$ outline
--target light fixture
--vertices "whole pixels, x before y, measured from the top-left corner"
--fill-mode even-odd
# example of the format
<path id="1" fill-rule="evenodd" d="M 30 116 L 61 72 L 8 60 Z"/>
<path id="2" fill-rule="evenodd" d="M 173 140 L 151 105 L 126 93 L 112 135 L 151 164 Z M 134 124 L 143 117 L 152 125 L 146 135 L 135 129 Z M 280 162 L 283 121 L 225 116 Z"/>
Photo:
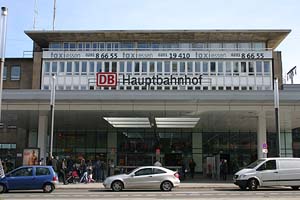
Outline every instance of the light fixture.
<path id="1" fill-rule="evenodd" d="M 198 122 L 200 118 L 155 118 L 157 128 L 194 128 Z"/>
<path id="2" fill-rule="evenodd" d="M 106 121 L 110 123 L 113 127 L 118 128 L 151 128 L 151 126 L 148 118 L 129 117 L 128 117 L 103 117 Z"/>

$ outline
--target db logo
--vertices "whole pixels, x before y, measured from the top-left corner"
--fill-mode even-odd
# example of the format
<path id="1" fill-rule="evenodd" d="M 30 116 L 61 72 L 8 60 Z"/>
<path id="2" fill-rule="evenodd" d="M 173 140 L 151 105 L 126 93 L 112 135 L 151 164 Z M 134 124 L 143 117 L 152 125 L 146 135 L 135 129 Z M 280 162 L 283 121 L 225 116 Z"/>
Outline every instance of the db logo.
<path id="1" fill-rule="evenodd" d="M 115 87 L 117 84 L 117 73 L 113 72 L 101 72 L 97 73 L 96 82 L 97 80 L 97 86 L 106 87 Z"/>

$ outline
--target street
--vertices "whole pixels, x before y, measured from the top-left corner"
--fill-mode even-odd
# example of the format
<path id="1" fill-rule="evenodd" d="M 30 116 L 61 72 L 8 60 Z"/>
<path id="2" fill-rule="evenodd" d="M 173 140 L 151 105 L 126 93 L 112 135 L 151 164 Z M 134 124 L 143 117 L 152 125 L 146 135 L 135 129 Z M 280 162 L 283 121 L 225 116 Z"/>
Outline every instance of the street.
<path id="1" fill-rule="evenodd" d="M 224 199 L 263 199 L 269 198 L 274 199 L 299 199 L 300 191 L 295 191 L 288 188 L 281 189 L 275 188 L 271 188 L 261 189 L 257 191 L 241 191 L 238 189 L 229 189 L 175 189 L 171 192 L 152 191 L 138 190 L 117 192 L 113 192 L 109 190 L 99 189 L 88 189 L 90 190 L 82 189 L 59 189 L 50 194 L 46 194 L 40 191 L 14 191 L 0 195 L 0 200 L 19 199 L 25 200 L 50 199 L 120 199 L 124 200 L 131 199 L 150 199 L 148 200 L 155 199 L 215 199 L 221 200 Z"/>

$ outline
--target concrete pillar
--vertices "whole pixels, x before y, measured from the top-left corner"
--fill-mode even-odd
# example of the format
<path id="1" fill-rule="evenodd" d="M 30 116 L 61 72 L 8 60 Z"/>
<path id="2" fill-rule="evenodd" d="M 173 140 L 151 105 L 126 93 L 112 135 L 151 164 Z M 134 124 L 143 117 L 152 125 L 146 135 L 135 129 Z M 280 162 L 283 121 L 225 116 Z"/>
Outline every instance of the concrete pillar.
<path id="1" fill-rule="evenodd" d="M 292 119 L 291 112 L 287 111 L 284 111 L 280 113 L 280 125 L 281 131 L 280 135 L 281 143 L 281 157 L 293 157 L 292 138 L 292 124 L 291 126 Z"/>
<path id="2" fill-rule="evenodd" d="M 203 172 L 202 161 L 202 133 L 197 132 L 193 132 L 192 135 L 192 150 L 193 158 L 196 164 L 195 171 L 196 172 Z"/>
<path id="3" fill-rule="evenodd" d="M 265 143 L 267 143 L 266 125 L 266 118 L 265 113 L 266 112 L 262 111 L 258 113 L 257 134 L 257 157 L 259 158 L 257 159 L 266 157 L 266 153 L 265 155 L 262 151 L 264 142 Z"/>
<path id="4" fill-rule="evenodd" d="M 38 148 L 40 148 L 40 158 L 42 158 L 44 159 L 44 163 L 42 164 L 45 164 L 46 158 L 46 153 L 48 152 L 47 147 L 48 147 L 47 142 L 48 123 L 48 115 L 40 113 L 38 119 Z"/>
<path id="5" fill-rule="evenodd" d="M 114 162 L 114 166 L 116 166 L 117 162 L 117 132 L 114 130 L 109 130 L 107 138 L 107 162 L 109 165 L 110 161 L 108 160 L 113 160 Z M 110 170 L 113 171 L 113 169 Z M 111 173 L 113 173 L 112 171 Z"/>

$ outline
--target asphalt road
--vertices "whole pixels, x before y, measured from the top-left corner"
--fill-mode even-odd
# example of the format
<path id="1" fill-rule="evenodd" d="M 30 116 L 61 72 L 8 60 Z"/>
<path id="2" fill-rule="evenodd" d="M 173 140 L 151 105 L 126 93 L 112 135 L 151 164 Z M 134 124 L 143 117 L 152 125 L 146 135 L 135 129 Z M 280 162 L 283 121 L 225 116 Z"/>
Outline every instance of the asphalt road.
<path id="1" fill-rule="evenodd" d="M 198 190 L 194 189 L 186 190 L 181 190 L 175 189 L 171 192 L 151 191 L 141 191 L 137 190 L 131 191 L 114 192 L 107 190 L 90 190 L 74 189 L 62 190 L 64 189 L 57 190 L 50 194 L 46 194 L 40 191 L 14 191 L 4 194 L 0 194 L 0 200 L 7 200 L 12 199 L 16 200 L 20 199 L 25 200 L 35 200 L 42 199 L 40 200 L 53 199 L 110 199 L 119 199 L 123 200 L 136 199 L 136 200 L 141 199 L 145 200 L 158 199 L 216 199 L 220 200 L 231 199 L 252 199 L 250 200 L 263 199 L 300 199 L 300 190 L 295 191 L 288 188 L 286 189 L 261 189 L 257 191 L 241 191 L 237 189 L 206 189 Z"/>

